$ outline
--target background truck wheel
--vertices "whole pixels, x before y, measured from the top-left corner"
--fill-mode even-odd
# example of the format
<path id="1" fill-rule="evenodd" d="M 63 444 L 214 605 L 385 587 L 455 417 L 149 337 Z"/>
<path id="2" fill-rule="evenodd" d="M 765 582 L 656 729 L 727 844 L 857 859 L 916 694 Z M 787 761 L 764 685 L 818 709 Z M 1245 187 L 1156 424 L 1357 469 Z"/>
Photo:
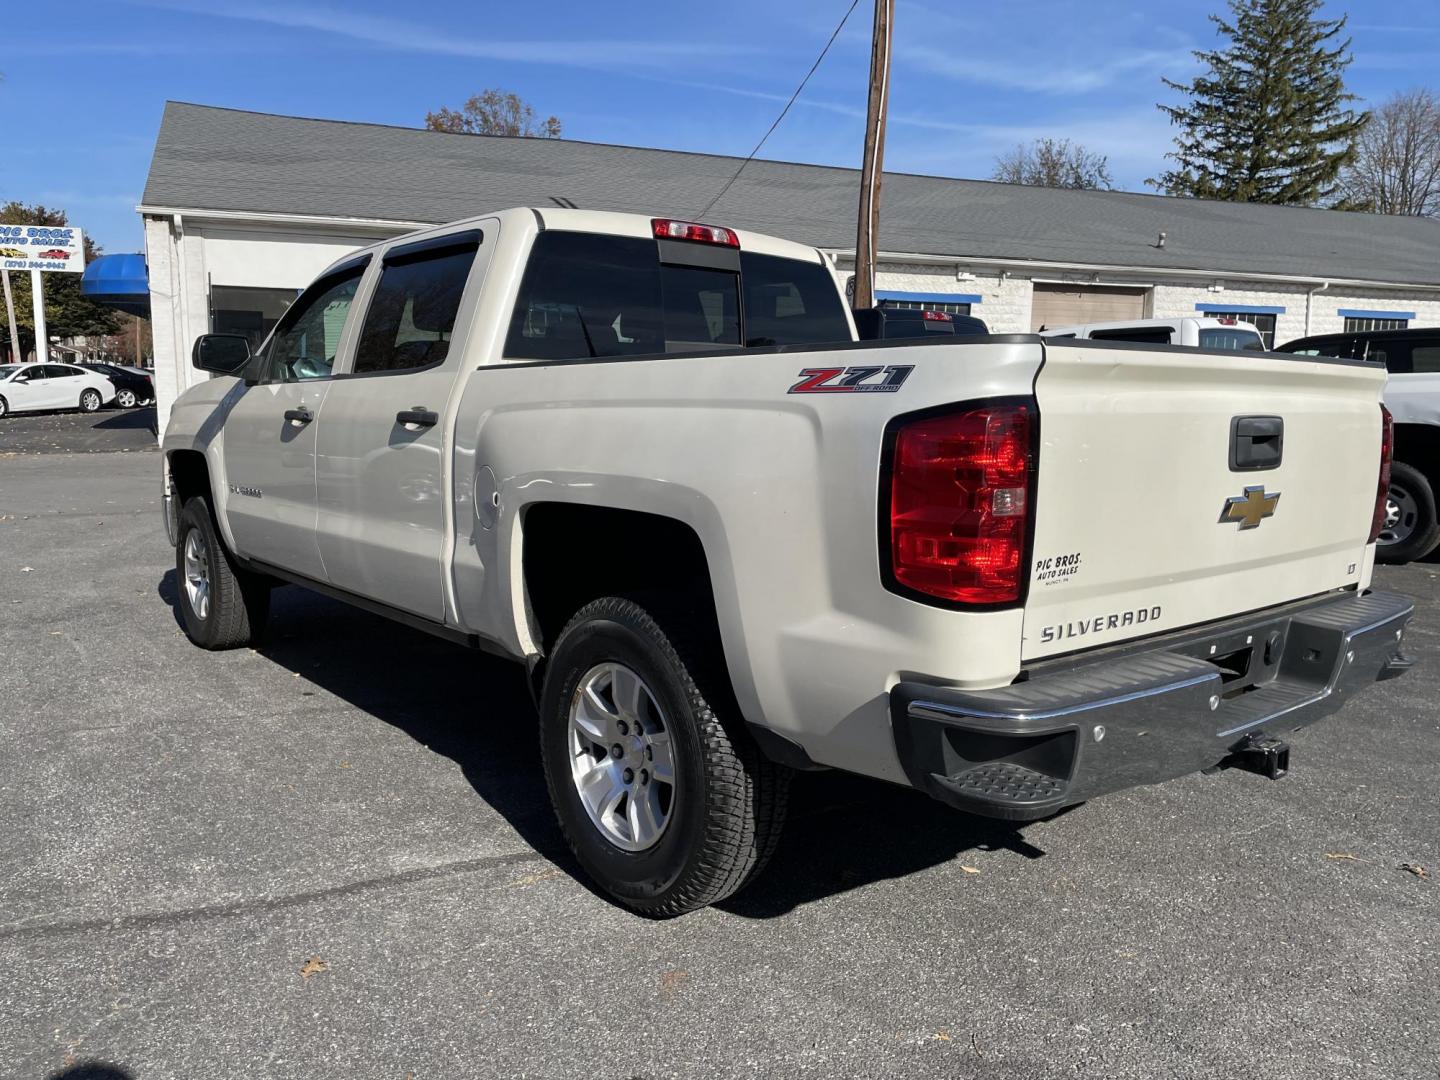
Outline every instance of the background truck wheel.
<path id="1" fill-rule="evenodd" d="M 99 410 L 103 403 L 100 393 L 92 388 L 82 391 L 79 400 L 79 407 L 82 412 L 91 413 Z"/>
<path id="2" fill-rule="evenodd" d="M 688 628 L 708 620 L 665 614 L 656 606 L 610 596 L 581 608 L 561 633 L 547 666 L 541 704 L 541 750 L 549 793 L 564 834 L 581 865 L 602 888 L 622 904 L 648 917 L 670 917 L 706 906 L 731 895 L 757 872 L 778 838 L 788 794 L 789 772 L 765 758 L 743 730 L 713 634 L 694 635 Z"/>
<path id="3" fill-rule="evenodd" d="M 236 567 L 220 538 L 206 499 L 197 495 L 186 502 L 180 514 L 176 554 L 176 570 L 179 608 L 185 632 L 194 644 L 213 651 L 247 645 L 258 638 L 268 616 L 270 587 L 268 581 Z"/>
<path id="4" fill-rule="evenodd" d="M 1386 506 L 1386 516 L 1378 541 L 1376 556 L 1378 562 L 1395 564 L 1404 563 L 1425 557 L 1440 544 L 1440 522 L 1437 518 L 1435 494 L 1428 479 L 1420 471 L 1409 465 L 1397 461 L 1392 463 L 1390 485 Z"/>

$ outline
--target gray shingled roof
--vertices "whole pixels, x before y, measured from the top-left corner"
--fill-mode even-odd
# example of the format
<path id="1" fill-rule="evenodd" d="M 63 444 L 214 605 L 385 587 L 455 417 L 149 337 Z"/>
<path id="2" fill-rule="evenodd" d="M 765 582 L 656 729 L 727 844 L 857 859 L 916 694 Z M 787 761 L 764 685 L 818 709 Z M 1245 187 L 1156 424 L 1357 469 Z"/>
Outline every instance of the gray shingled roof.
<path id="1" fill-rule="evenodd" d="M 166 107 L 144 195 L 144 205 L 439 223 L 511 206 L 573 203 L 582 208 L 693 216 L 720 190 L 740 162 L 737 158 L 571 141 L 461 135 L 369 124 L 298 118 L 171 102 Z M 1426 220 L 1285 207 L 1186 200 L 1131 193 L 1066 191 L 887 172 L 883 191 L 882 248 L 886 251 L 1154 268 L 1177 268 L 1440 285 L 1440 224 Z M 709 221 L 760 231 L 827 248 L 852 247 L 859 173 L 849 169 L 756 160 L 706 216 Z M 1160 231 L 1168 233 L 1164 250 L 1154 246 Z"/>

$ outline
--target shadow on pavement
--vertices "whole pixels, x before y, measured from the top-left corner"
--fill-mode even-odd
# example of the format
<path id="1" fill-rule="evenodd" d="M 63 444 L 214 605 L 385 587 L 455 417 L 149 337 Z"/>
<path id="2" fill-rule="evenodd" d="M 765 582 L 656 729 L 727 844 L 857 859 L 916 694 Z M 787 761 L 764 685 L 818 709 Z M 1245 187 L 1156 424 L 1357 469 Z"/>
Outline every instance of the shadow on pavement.
<path id="1" fill-rule="evenodd" d="M 108 1063 L 97 1061 L 79 1063 L 49 1074 L 45 1080 L 135 1080 L 134 1074 L 124 1068 Z"/>
<path id="2" fill-rule="evenodd" d="M 284 586 L 273 593 L 268 639 L 258 653 L 454 761 L 477 794 L 506 819 L 526 843 L 595 892 L 571 855 L 554 819 L 539 759 L 536 714 L 521 665 L 457 646 L 295 586 Z M 1008 849 L 1034 859 L 1045 853 L 1025 842 L 1014 826 L 958 813 L 912 790 L 847 774 L 815 771 L 796 775 L 786 832 L 768 870 L 721 908 L 747 918 L 776 918 L 800 905 L 878 881 L 898 878 L 950 860 L 968 850 Z M 159 596 L 174 609 L 176 593 L 175 571 L 167 571 L 158 586 Z"/>
<path id="3" fill-rule="evenodd" d="M 109 414 L 103 419 L 93 425 L 95 430 L 144 430 L 155 436 L 157 432 L 157 419 L 155 407 L 151 406 L 114 412 Z"/>

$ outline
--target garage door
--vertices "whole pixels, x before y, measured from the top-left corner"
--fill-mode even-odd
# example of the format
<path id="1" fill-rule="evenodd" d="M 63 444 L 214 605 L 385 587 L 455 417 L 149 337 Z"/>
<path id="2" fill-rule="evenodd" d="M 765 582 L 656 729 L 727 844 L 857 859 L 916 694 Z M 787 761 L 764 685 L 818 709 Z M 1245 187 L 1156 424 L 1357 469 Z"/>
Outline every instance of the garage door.
<path id="1" fill-rule="evenodd" d="M 1034 283 L 1033 288 L 1031 329 L 1086 323 L 1130 320 L 1143 318 L 1146 289 L 1042 283 Z"/>

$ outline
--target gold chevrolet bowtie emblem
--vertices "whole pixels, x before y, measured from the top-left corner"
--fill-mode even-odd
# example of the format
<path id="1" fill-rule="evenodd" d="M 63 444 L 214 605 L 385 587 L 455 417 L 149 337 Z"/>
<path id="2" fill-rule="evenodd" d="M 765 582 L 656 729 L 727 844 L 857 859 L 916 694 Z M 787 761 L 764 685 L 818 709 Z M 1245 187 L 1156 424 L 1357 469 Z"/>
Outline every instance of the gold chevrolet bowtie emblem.
<path id="1" fill-rule="evenodd" d="M 1240 530 L 1257 528 L 1263 519 L 1273 516 L 1280 497 L 1280 493 L 1267 493 L 1262 485 L 1245 487 L 1243 495 L 1228 498 L 1222 510 L 1219 523 L 1238 523 Z"/>

